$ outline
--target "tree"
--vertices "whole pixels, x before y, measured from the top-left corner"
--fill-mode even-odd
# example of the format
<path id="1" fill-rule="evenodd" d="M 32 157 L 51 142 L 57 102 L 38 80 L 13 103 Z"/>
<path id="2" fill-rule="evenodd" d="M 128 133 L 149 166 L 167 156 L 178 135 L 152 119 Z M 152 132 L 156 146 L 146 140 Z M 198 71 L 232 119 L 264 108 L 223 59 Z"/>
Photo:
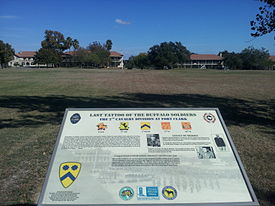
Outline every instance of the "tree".
<path id="1" fill-rule="evenodd" d="M 51 48 L 41 48 L 36 54 L 34 58 L 34 62 L 37 64 L 46 64 L 48 68 L 49 64 L 50 65 L 53 67 L 57 66 L 61 61 L 62 60 L 61 57 L 57 51 Z"/>
<path id="2" fill-rule="evenodd" d="M 56 66 L 60 64 L 62 60 L 62 55 L 64 51 L 71 48 L 71 47 L 76 48 L 80 47 L 79 46 L 79 42 L 75 39 L 74 40 L 70 37 L 65 38 L 63 34 L 61 32 L 49 30 L 46 30 L 45 33 L 44 39 L 41 43 L 42 48 L 38 51 L 37 55 L 40 55 L 36 58 L 36 63 L 45 64 L 50 64 L 50 63 Z M 54 62 L 49 62 L 51 60 Z M 47 54 L 48 55 L 50 56 L 48 58 Z M 49 52 L 49 54 L 46 53 Z M 41 56 L 44 55 L 46 56 Z"/>
<path id="3" fill-rule="evenodd" d="M 140 53 L 139 55 L 135 56 L 133 56 L 129 57 L 129 59 L 126 65 L 127 68 L 131 69 L 135 67 L 138 68 L 143 69 L 149 66 L 150 66 L 149 60 L 148 58 L 148 54 L 146 53 Z"/>
<path id="4" fill-rule="evenodd" d="M 99 61 L 99 62 L 98 66 L 103 67 L 107 66 L 108 65 L 110 53 L 104 45 L 101 45 L 101 43 L 96 41 L 94 42 L 87 47 L 87 48 L 92 54 L 97 56 Z"/>
<path id="5" fill-rule="evenodd" d="M 224 59 L 224 65 L 230 69 L 242 69 L 242 59 L 240 54 L 232 52 L 233 53 L 231 53 L 227 51 L 222 51 L 224 52 L 221 52 Z"/>
<path id="6" fill-rule="evenodd" d="M 268 68 L 271 64 L 271 62 L 269 59 L 269 54 L 267 50 L 263 48 L 261 49 L 256 49 L 253 47 L 249 47 L 245 49 L 240 53 L 240 54 L 243 64 L 243 69 L 255 70 L 256 69 L 264 69 Z"/>
<path id="7" fill-rule="evenodd" d="M 190 59 L 190 51 L 185 48 L 181 43 L 182 42 L 174 42 L 176 43 L 170 42 L 164 42 L 159 45 L 156 45 L 150 48 L 148 54 L 148 58 L 150 62 L 154 67 L 162 69 L 168 67 L 168 68 L 172 68 L 178 63 L 180 64 Z"/>
<path id="8" fill-rule="evenodd" d="M 2 68 L 6 67 L 9 61 L 13 60 L 14 50 L 10 44 L 6 43 L 1 40 L 0 41 L 0 64 L 1 68 Z"/>
<path id="9" fill-rule="evenodd" d="M 253 31 L 250 36 L 257 37 L 273 32 L 275 29 L 275 11 L 274 13 L 275 1 L 273 0 L 259 0 L 264 3 L 264 6 L 259 7 L 259 12 L 256 16 L 256 20 L 250 21 L 251 29 Z"/>
<path id="10" fill-rule="evenodd" d="M 112 49 L 112 41 L 111 40 L 107 40 L 105 44 L 106 49 L 109 51 Z"/>
<path id="11" fill-rule="evenodd" d="M 76 50 L 80 47 L 79 45 L 79 41 L 76 39 L 74 39 L 72 43 L 72 45 L 75 51 Z"/>

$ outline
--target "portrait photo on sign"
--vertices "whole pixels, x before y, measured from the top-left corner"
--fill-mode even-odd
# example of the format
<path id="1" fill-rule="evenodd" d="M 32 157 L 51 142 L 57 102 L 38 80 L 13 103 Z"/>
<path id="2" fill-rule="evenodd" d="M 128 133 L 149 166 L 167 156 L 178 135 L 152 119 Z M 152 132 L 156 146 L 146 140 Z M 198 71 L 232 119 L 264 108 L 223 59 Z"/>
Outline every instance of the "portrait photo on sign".
<path id="1" fill-rule="evenodd" d="M 216 134 L 212 136 L 215 143 L 215 145 L 217 149 L 217 151 L 221 152 L 225 152 L 229 149 L 227 149 L 225 141 L 223 135 L 219 134 Z"/>
<path id="2" fill-rule="evenodd" d="M 203 146 L 199 147 L 196 147 L 196 149 L 197 155 L 199 159 L 215 159 L 216 157 L 214 152 L 213 147 L 207 146 Z"/>
<path id="3" fill-rule="evenodd" d="M 147 139 L 147 146 L 154 147 L 159 147 L 161 146 L 160 141 L 160 139 L 159 134 L 148 134 L 146 135 Z"/>

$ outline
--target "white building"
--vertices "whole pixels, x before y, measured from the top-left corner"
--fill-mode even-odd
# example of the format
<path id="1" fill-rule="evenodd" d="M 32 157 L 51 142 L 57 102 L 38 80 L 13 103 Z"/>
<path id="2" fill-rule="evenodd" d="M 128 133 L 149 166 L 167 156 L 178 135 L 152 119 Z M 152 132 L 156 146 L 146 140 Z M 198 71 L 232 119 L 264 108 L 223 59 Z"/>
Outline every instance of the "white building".
<path id="1" fill-rule="evenodd" d="M 17 52 L 14 56 L 14 59 L 8 63 L 8 66 L 15 67 L 19 66 L 22 67 L 36 67 L 39 65 L 34 64 L 34 57 L 36 53 L 35 51 L 23 51 L 18 53 Z"/>
<path id="2" fill-rule="evenodd" d="M 123 54 L 113 51 L 111 51 L 110 54 L 111 62 L 110 67 L 124 68 L 122 67 L 124 67 L 123 58 Z"/>

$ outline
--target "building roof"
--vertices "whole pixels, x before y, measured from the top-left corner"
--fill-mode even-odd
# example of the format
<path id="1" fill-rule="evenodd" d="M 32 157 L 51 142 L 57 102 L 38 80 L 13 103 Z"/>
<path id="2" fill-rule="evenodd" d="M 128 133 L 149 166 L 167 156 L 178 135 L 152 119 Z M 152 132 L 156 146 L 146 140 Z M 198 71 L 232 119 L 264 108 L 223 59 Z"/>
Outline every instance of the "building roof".
<path id="1" fill-rule="evenodd" d="M 34 57 L 36 55 L 36 51 L 22 51 L 15 54 L 15 55 L 21 58 L 27 58 L 25 57 L 29 58 Z"/>
<path id="2" fill-rule="evenodd" d="M 71 55 L 72 56 L 76 54 L 76 52 L 74 51 L 67 51 L 69 52 L 64 52 L 65 55 Z"/>
<path id="3" fill-rule="evenodd" d="M 191 60 L 221 60 L 224 58 L 222 57 L 217 55 L 211 54 L 192 54 L 190 57 Z"/>
<path id="4" fill-rule="evenodd" d="M 275 60 L 275 55 L 271 55 L 269 58 L 270 60 L 274 62 Z"/>
<path id="5" fill-rule="evenodd" d="M 122 57 L 124 55 L 115 51 L 111 51 L 110 54 L 110 56 L 117 57 Z"/>

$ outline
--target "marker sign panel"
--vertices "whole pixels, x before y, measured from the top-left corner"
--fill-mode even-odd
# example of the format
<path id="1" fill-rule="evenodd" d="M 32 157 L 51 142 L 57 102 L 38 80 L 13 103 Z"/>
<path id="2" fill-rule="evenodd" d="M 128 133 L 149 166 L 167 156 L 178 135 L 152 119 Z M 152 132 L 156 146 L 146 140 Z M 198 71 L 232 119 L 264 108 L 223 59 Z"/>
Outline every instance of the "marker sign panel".
<path id="1" fill-rule="evenodd" d="M 175 109 L 67 109 L 63 121 L 44 185 L 40 196 L 38 205 L 97 205 L 101 204 L 110 205 L 129 205 L 133 204 L 142 205 L 161 205 L 166 204 L 187 205 L 191 204 L 206 205 L 259 205 L 230 136 L 223 121 L 218 109 L 180 109 Z"/>

